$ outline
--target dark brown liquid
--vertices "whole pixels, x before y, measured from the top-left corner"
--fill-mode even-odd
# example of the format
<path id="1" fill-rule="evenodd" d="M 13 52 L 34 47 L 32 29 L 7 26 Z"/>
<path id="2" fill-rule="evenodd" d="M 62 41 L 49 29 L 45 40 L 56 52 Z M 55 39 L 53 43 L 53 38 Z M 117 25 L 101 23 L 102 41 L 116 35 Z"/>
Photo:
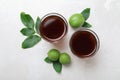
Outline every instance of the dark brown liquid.
<path id="1" fill-rule="evenodd" d="M 78 31 L 74 33 L 70 41 L 70 45 L 72 52 L 76 55 L 80 57 L 87 57 L 87 55 L 91 56 L 89 54 L 95 50 L 97 43 L 95 36 L 91 33 L 87 31 Z"/>
<path id="2" fill-rule="evenodd" d="M 65 32 L 66 28 L 67 28 L 67 26 L 64 20 L 60 17 L 59 16 L 55 16 L 53 15 L 53 16 L 49 16 L 45 18 L 44 20 L 41 22 L 41 24 L 40 24 L 40 33 L 41 33 L 42 37 L 46 39 L 49 40 L 49 39 L 56 39 L 62 36 L 62 35 L 66 34 L 64 32 Z M 64 34 L 63 34 L 64 33 Z"/>

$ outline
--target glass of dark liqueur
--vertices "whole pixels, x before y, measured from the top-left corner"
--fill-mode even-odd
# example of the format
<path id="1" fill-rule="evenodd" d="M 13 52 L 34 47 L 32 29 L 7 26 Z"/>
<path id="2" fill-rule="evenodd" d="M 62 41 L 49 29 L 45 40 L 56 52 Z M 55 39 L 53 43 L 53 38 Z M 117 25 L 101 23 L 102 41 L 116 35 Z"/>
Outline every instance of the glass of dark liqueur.
<path id="1" fill-rule="evenodd" d="M 96 33 L 93 31 L 89 29 L 84 28 L 82 29 L 81 29 L 75 32 L 72 36 L 70 40 L 70 48 L 73 54 L 74 54 L 79 57 L 84 58 L 92 56 L 98 51 L 100 44 L 99 39 Z"/>
<path id="2" fill-rule="evenodd" d="M 40 27 L 39 25 L 40 36 L 41 35 L 43 39 L 48 40 L 46 41 L 51 42 L 55 43 L 62 39 L 66 34 L 68 29 L 68 25 L 66 19 L 61 15 L 57 13 L 50 13 L 46 15 L 41 19 Z"/>

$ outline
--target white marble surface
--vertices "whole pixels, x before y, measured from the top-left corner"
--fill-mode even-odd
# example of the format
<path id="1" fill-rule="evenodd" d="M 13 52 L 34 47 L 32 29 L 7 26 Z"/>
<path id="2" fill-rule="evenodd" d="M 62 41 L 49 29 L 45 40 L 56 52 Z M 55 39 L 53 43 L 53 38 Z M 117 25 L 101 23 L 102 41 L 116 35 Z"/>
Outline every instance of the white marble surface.
<path id="1" fill-rule="evenodd" d="M 0 0 L 0 80 L 120 80 L 120 27 L 120 0 Z M 21 47 L 21 42 L 26 38 L 19 33 L 20 29 L 24 27 L 21 22 L 19 16 L 20 12 L 23 11 L 32 15 L 34 19 L 35 20 L 37 16 L 41 17 L 48 13 L 52 12 L 56 12 L 61 14 L 66 17 L 67 21 L 71 14 L 81 12 L 85 7 L 90 7 L 91 9 L 91 14 L 89 20 L 88 20 L 93 26 L 91 29 L 95 31 L 98 35 L 100 39 L 101 44 L 99 52 L 93 57 L 86 59 L 81 59 L 73 55 L 70 50 L 68 45 L 70 37 L 74 31 L 70 26 L 69 29 L 67 36 L 61 45 L 61 42 L 56 45 L 51 44 L 43 40 L 38 44 L 34 47 L 30 49 L 24 50 Z M 52 48 L 56 48 L 60 50 L 62 51 L 60 52 L 67 52 L 71 55 L 72 63 L 68 66 L 63 66 L 62 74 L 58 74 L 53 70 L 52 65 L 50 65 L 44 62 L 44 59 L 47 55 L 48 50 Z"/>

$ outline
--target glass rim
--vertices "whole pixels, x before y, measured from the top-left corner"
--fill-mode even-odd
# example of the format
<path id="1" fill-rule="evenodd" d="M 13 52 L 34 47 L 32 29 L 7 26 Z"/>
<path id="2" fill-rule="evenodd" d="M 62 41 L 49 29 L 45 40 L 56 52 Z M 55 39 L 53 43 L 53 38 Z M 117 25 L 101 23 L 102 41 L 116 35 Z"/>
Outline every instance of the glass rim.
<path id="1" fill-rule="evenodd" d="M 81 28 L 72 34 L 72 36 L 78 31 L 87 31 L 93 34 L 94 37 L 95 36 L 95 39 L 96 39 L 96 46 L 95 49 L 92 52 L 86 55 L 81 55 L 81 56 L 78 56 L 82 58 L 86 58 L 95 55 L 98 51 L 100 46 L 100 41 L 98 35 L 93 30 L 90 29 L 87 29 L 87 28 Z M 73 50 L 71 49 L 72 53 L 74 53 Z M 70 41 L 71 41 L 71 38 Z M 69 42 L 70 45 L 70 42 Z M 72 37 L 71 37 L 72 38 Z M 71 47 L 70 48 L 71 48 Z M 76 55 L 76 54 L 75 54 Z"/>
<path id="2" fill-rule="evenodd" d="M 66 34 L 68 30 L 68 24 L 66 19 L 65 18 L 65 17 L 58 13 L 56 13 L 52 12 L 54 13 L 49 13 L 45 15 L 41 18 L 41 22 L 47 17 L 52 16 L 56 16 L 61 18 L 64 22 L 66 26 L 64 26 L 64 31 L 61 36 L 55 39 L 48 38 L 47 36 L 42 36 L 43 35 L 40 31 L 40 25 L 39 28 L 39 32 L 41 36 L 41 37 L 42 37 L 46 40 L 50 42 L 55 42 L 61 40 Z M 42 23 L 38 24 L 41 25 L 41 24 Z"/>

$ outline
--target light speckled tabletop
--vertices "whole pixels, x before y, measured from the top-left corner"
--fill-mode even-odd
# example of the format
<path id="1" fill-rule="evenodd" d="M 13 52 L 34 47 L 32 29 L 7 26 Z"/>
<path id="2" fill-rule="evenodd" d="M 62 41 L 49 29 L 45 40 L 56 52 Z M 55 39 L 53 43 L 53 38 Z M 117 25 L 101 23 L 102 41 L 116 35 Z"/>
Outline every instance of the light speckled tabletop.
<path id="1" fill-rule="evenodd" d="M 94 1 L 88 0 L 0 0 L 0 53 L 0 80 L 120 80 L 120 28 L 120 0 L 92 0 Z M 91 9 L 91 14 L 89 19 L 88 20 L 93 26 L 91 29 L 95 31 L 98 35 L 100 39 L 100 44 L 101 42 L 100 48 L 97 54 L 93 57 L 86 59 L 82 59 L 77 57 L 71 53 L 69 46 L 69 40 L 74 31 L 70 26 L 69 30 L 67 35 L 64 40 L 59 43 L 56 45 L 54 45 L 43 40 L 38 44 L 34 47 L 30 49 L 24 50 L 21 47 L 21 43 L 25 38 L 19 33 L 20 29 L 24 27 L 23 26 L 20 20 L 19 15 L 21 11 L 23 11 L 32 15 L 34 19 L 35 20 L 37 16 L 43 17 L 46 13 L 56 12 L 61 14 L 68 20 L 71 14 L 75 13 L 79 13 L 84 9 L 88 7 L 92 8 Z M 48 50 L 52 48 L 56 48 L 60 50 L 62 52 L 68 52 L 70 55 L 72 59 L 72 63 L 68 66 L 63 66 L 63 69 L 61 74 L 57 74 L 54 70 L 52 66 L 44 62 L 44 59 L 47 55 Z"/>

